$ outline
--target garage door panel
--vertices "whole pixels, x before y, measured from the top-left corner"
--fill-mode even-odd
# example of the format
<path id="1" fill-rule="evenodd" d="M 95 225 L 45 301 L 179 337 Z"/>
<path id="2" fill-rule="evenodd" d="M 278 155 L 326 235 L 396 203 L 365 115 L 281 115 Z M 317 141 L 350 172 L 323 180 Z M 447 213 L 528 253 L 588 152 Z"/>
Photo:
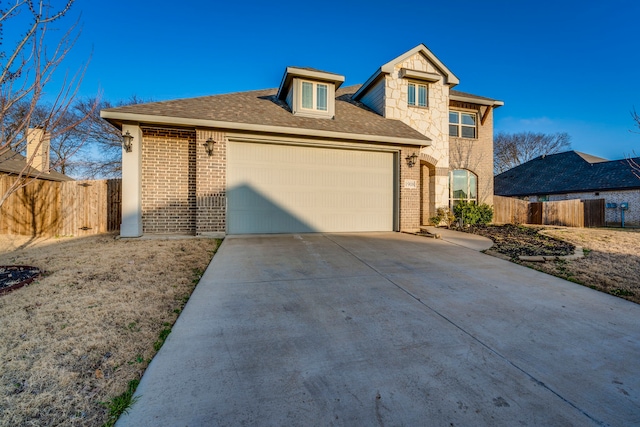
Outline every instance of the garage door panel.
<path id="1" fill-rule="evenodd" d="M 230 142 L 228 148 L 227 184 L 228 188 L 228 230 L 230 234 L 251 233 L 374 231 L 389 231 L 393 229 L 393 154 L 390 153 L 268 144 Z"/>

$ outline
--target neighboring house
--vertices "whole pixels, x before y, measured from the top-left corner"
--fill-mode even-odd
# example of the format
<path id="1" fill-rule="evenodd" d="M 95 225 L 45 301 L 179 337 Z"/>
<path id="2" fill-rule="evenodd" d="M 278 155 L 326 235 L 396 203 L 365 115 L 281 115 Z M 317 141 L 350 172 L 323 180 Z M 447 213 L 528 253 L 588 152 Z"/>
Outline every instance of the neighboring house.
<path id="1" fill-rule="evenodd" d="M 522 198 L 532 202 L 577 199 L 606 199 L 605 222 L 609 224 L 621 223 L 621 205 L 627 203 L 628 209 L 624 211 L 626 225 L 640 225 L 640 178 L 635 175 L 628 159 L 624 159 L 611 161 L 576 151 L 568 151 L 563 153 L 541 156 L 495 176 L 495 195 Z M 630 160 L 640 163 L 640 157 Z"/>
<path id="2" fill-rule="evenodd" d="M 0 176 L 5 175 L 16 176 L 21 175 L 27 177 L 35 177 L 38 179 L 50 181 L 72 181 L 72 178 L 50 169 L 50 142 L 40 129 L 31 129 L 29 135 L 26 149 L 27 153 L 26 157 L 19 153 L 9 149 L 0 150 Z M 31 164 L 27 167 L 27 159 L 32 159 Z"/>
<path id="3" fill-rule="evenodd" d="M 420 45 L 381 66 L 363 85 L 343 87 L 345 76 L 309 68 L 287 67 L 279 88 L 127 106 L 100 111 L 103 118 L 133 137 L 131 151 L 123 150 L 123 214 L 121 235 L 133 237 L 148 233 L 222 234 L 415 230 L 430 220 L 438 207 L 447 207 L 461 199 L 493 203 L 493 109 L 504 104 L 500 101 L 452 90 L 460 81 L 426 46 Z"/>

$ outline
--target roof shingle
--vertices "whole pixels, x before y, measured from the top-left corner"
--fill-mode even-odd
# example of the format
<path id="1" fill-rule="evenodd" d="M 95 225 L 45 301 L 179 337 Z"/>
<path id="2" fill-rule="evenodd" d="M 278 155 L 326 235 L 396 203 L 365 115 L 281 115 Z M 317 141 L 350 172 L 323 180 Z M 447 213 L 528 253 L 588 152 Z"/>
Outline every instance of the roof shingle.
<path id="1" fill-rule="evenodd" d="M 12 175 L 17 175 L 21 173 L 25 176 L 36 177 L 39 179 L 53 181 L 70 181 L 74 179 L 72 178 L 53 170 L 48 173 L 39 172 L 39 171 L 33 168 L 29 167 L 25 170 L 26 162 L 26 158 L 19 153 L 8 149 L 0 153 L 0 174 L 4 173 Z"/>
<path id="2" fill-rule="evenodd" d="M 640 188 L 640 180 L 633 172 L 628 159 L 609 161 L 598 157 L 575 151 L 569 151 L 556 154 L 541 156 L 497 175 L 494 180 L 494 190 L 496 195 L 516 197 L 535 195 L 541 195 L 612 190 L 633 189 Z M 640 158 L 631 159 L 640 165 Z"/>
<path id="3" fill-rule="evenodd" d="M 254 124 L 259 125 L 367 135 L 403 138 L 426 141 L 431 141 L 427 137 L 402 122 L 384 118 L 360 103 L 351 99 L 352 94 L 356 92 L 360 85 L 340 88 L 336 93 L 335 119 L 323 119 L 294 116 L 286 103 L 276 98 L 277 89 L 269 89 L 209 96 L 133 105 L 103 110 L 110 112 L 205 120 L 212 120 L 233 123 Z"/>

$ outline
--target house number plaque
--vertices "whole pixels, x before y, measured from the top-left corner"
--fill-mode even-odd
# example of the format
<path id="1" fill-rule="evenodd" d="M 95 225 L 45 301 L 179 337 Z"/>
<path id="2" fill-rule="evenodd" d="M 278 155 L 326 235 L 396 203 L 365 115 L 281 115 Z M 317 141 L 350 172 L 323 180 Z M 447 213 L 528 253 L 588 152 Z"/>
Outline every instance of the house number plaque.
<path id="1" fill-rule="evenodd" d="M 417 182 L 416 180 L 406 179 L 404 181 L 404 188 L 409 189 L 417 189 Z"/>

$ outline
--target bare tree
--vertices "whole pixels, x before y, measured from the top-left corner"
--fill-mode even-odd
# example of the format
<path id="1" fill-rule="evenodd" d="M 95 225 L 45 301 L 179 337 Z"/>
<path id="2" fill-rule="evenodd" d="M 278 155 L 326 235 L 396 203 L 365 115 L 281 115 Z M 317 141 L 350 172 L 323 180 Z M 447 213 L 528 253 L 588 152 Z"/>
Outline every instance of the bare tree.
<path id="1" fill-rule="evenodd" d="M 640 160 L 639 156 L 634 158 L 629 158 L 628 160 L 629 164 L 631 167 L 633 172 L 636 177 L 640 178 Z M 638 113 L 635 108 L 634 108 L 631 113 L 632 118 L 635 122 L 636 126 L 640 129 L 640 114 L 638 114 Z M 636 131 L 631 131 L 634 132 Z"/>
<path id="2" fill-rule="evenodd" d="M 2 30 L 7 24 L 13 28 L 23 25 L 23 31 L 11 31 L 22 36 L 10 40 L 10 50 L 0 52 L 0 154 L 5 153 L 9 150 L 20 152 L 24 150 L 28 133 L 30 128 L 39 128 L 53 139 L 80 124 L 86 117 L 79 116 L 65 123 L 71 116 L 67 114 L 70 110 L 86 68 L 85 66 L 72 76 L 67 75 L 47 106 L 43 106 L 45 88 L 49 87 L 61 64 L 74 45 L 79 34 L 77 22 L 71 25 L 68 30 L 58 35 L 49 29 L 52 23 L 61 21 L 69 12 L 75 0 L 66 0 L 56 7 L 51 0 L 15 0 L 10 7 L 0 7 L 0 39 L 4 43 Z M 43 141 L 39 141 L 33 155 L 27 156 L 25 164 L 14 182 L 4 193 L 0 194 L 0 207 L 13 192 L 26 185 L 38 176 L 31 167 L 35 159 L 35 153 Z"/>
<path id="3" fill-rule="evenodd" d="M 88 119 L 81 124 L 78 129 L 88 140 L 83 154 L 84 160 L 80 166 L 86 178 L 116 178 L 121 176 L 121 146 L 122 140 L 121 131 L 100 117 L 99 110 L 153 101 L 143 99 L 134 95 L 128 99 L 113 103 L 109 101 L 95 98 L 79 99 L 74 106 L 77 115 L 87 115 Z"/>
<path id="4" fill-rule="evenodd" d="M 510 133 L 499 132 L 494 137 L 494 173 L 498 174 L 542 155 L 546 155 L 553 154 L 568 150 L 571 146 L 571 137 L 566 133 L 558 133 L 550 134 L 530 132 Z"/>

